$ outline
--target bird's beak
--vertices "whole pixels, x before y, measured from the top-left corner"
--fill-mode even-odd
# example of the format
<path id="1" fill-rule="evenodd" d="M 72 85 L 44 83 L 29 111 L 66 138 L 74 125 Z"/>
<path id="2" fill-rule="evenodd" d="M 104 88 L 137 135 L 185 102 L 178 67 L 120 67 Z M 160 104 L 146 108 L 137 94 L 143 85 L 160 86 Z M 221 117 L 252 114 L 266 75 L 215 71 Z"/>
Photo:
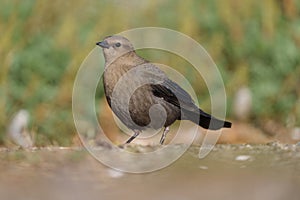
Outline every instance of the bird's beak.
<path id="1" fill-rule="evenodd" d="M 107 41 L 103 40 L 104 41 L 98 42 L 95 44 L 103 48 L 109 48 L 110 46 Z"/>

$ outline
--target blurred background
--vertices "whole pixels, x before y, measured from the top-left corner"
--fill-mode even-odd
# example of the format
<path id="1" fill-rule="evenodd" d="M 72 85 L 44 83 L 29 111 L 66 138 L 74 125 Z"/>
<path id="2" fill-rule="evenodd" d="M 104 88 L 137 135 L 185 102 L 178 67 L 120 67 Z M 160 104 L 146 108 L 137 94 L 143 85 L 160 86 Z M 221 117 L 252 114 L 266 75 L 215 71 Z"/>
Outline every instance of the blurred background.
<path id="1" fill-rule="evenodd" d="M 72 1 L 0 0 L 0 58 L 1 62 L 0 73 L 0 146 L 6 146 L 9 139 L 8 134 L 27 131 L 33 138 L 36 146 L 58 145 L 63 146 L 77 145 L 80 143 L 74 126 L 72 114 L 72 88 L 77 71 L 84 59 L 95 46 L 96 42 L 107 36 L 133 28 L 149 26 L 163 27 L 182 32 L 200 43 L 212 57 L 222 74 L 227 94 L 227 116 L 234 124 L 232 130 L 226 130 L 220 141 L 226 143 L 262 143 L 275 140 L 292 143 L 300 140 L 300 36 L 300 1 L 292 0 L 270 0 L 260 1 L 246 0 L 242 1 L 230 0 L 225 1 L 211 0 L 192 1 L 166 0 L 157 2 L 153 1 L 135 1 L 127 2 L 119 0 L 107 1 Z M 172 66 L 187 77 L 199 95 L 200 105 L 206 111 L 210 111 L 210 98 L 206 87 L 193 72 L 190 64 L 177 56 L 169 54 L 157 56 L 152 50 L 140 52 L 147 59 Z M 107 119 L 112 117 L 103 97 L 103 91 L 100 86 L 96 96 L 99 107 L 107 113 Z M 110 128 L 111 120 L 103 121 L 105 127 Z M 115 127 L 111 127 L 111 131 L 119 131 Z"/>

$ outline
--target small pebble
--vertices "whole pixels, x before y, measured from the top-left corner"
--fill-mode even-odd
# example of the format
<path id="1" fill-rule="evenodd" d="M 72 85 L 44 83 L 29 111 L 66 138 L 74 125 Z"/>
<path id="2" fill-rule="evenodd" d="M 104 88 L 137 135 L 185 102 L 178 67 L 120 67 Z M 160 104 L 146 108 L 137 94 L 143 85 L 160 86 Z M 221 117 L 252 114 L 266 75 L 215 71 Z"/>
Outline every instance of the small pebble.
<path id="1" fill-rule="evenodd" d="M 125 174 L 123 172 L 112 169 L 108 169 L 107 171 L 109 176 L 112 178 L 119 178 L 123 176 Z"/>
<path id="2" fill-rule="evenodd" d="M 199 166 L 200 169 L 207 170 L 209 168 L 206 166 L 200 165 L 202 166 Z"/>
<path id="3" fill-rule="evenodd" d="M 248 155 L 240 155 L 236 157 L 235 160 L 240 161 L 245 161 L 250 159 L 252 157 Z"/>

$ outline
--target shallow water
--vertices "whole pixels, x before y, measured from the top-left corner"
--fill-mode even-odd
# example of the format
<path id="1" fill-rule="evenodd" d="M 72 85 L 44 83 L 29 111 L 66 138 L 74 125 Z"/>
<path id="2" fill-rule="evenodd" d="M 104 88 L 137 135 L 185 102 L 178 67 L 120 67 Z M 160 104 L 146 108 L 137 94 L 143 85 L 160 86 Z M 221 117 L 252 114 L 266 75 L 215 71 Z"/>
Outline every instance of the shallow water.
<path id="1" fill-rule="evenodd" d="M 47 148 L 28 150 L 16 150 L 0 149 L 0 189 L 1 199 L 131 199 L 258 199 L 300 199 L 300 145 L 288 145 L 273 143 L 266 145 L 216 145 L 212 152 L 203 159 L 198 159 L 199 147 L 190 147 L 184 155 L 170 166 L 151 173 L 137 174 L 132 174 L 116 171 L 101 164 L 82 148 Z M 147 147 L 131 145 L 129 149 L 141 151 L 152 147 Z"/>

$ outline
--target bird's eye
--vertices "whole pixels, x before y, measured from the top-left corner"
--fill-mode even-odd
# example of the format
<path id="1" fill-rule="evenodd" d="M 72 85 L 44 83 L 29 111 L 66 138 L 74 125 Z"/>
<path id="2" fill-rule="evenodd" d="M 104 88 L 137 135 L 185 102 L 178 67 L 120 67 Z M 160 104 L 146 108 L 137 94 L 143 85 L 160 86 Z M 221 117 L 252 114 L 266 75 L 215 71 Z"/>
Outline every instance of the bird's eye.
<path id="1" fill-rule="evenodd" d="M 119 42 L 115 44 L 116 47 L 120 47 L 121 46 L 121 42 L 120 44 Z"/>

